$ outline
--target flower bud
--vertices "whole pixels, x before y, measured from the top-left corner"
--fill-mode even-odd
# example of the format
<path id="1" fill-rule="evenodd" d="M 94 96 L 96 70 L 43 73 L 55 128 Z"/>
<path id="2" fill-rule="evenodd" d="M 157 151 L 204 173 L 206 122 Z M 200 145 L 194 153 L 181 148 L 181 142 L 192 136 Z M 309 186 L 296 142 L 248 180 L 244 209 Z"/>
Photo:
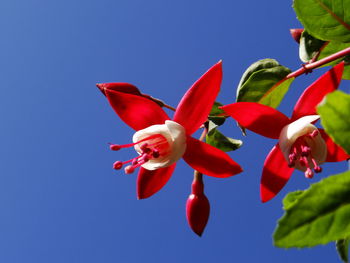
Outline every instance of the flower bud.
<path id="1" fill-rule="evenodd" d="M 186 210 L 187 220 L 192 230 L 199 236 L 201 236 L 204 230 L 209 218 L 210 210 L 210 205 L 208 200 L 204 193 L 204 187 L 202 179 L 201 174 L 199 179 L 196 175 L 192 184 L 192 192 L 187 200 L 186 206 Z"/>
<path id="2" fill-rule="evenodd" d="M 294 40 L 298 43 L 300 43 L 301 34 L 303 33 L 304 29 L 290 29 L 290 33 Z"/>

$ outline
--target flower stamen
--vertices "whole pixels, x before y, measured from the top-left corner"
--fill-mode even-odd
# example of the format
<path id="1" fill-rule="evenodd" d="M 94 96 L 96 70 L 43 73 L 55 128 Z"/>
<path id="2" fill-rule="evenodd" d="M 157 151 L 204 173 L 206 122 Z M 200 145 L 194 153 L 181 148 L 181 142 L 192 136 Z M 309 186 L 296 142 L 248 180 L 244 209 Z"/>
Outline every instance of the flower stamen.
<path id="1" fill-rule="evenodd" d="M 316 158 L 313 155 L 312 149 L 313 141 L 316 137 L 320 135 L 319 131 L 316 129 L 312 131 L 297 138 L 292 145 L 289 152 L 287 156 L 288 160 L 288 167 L 294 167 L 303 171 L 306 178 L 313 178 L 314 173 L 318 173 L 322 172 L 322 169 L 318 163 Z"/>

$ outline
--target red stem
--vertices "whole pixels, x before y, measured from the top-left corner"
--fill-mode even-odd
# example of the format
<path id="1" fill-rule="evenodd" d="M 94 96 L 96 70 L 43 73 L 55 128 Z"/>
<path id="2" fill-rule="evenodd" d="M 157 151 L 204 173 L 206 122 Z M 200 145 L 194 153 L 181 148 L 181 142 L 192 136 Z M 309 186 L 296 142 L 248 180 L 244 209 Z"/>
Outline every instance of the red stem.
<path id="1" fill-rule="evenodd" d="M 310 71 L 311 70 L 319 67 L 335 60 L 350 54 L 350 47 L 336 53 L 322 59 L 318 61 L 303 65 L 302 67 L 286 76 L 285 80 L 286 79 L 287 79 L 300 76 L 301 75 Z"/>

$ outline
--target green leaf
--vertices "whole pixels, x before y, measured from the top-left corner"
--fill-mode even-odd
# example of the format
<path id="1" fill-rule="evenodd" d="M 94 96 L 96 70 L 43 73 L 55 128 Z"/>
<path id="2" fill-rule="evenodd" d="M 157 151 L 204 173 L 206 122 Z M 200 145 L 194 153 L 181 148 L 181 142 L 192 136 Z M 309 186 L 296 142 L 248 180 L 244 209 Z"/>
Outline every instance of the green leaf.
<path id="1" fill-rule="evenodd" d="M 350 0 L 294 0 L 293 6 L 298 18 L 308 32 L 315 37 L 321 40 L 328 41 L 350 42 Z"/>
<path id="2" fill-rule="evenodd" d="M 340 258 L 344 263 L 348 263 L 348 252 L 349 242 L 349 238 L 344 238 L 346 239 L 337 240 L 336 243 L 336 248 Z"/>
<path id="3" fill-rule="evenodd" d="M 237 149 L 242 145 L 242 141 L 234 139 L 227 137 L 217 130 L 213 125 L 211 128 L 209 123 L 209 131 L 206 137 L 206 142 L 211 145 L 221 150 L 226 152 L 233 151 Z"/>
<path id="4" fill-rule="evenodd" d="M 308 62 L 315 57 L 320 50 L 321 48 L 326 42 L 318 39 L 312 36 L 305 30 L 304 30 L 301 36 L 299 48 L 299 55 L 300 59 L 304 62 Z"/>
<path id="5" fill-rule="evenodd" d="M 258 102 L 259 103 L 270 106 L 270 107 L 277 108 L 285 95 L 289 89 L 289 88 L 291 84 L 294 80 L 296 78 L 292 78 L 286 79 L 277 83 L 267 92 L 265 94 Z"/>
<path id="6" fill-rule="evenodd" d="M 286 76 L 291 72 L 291 70 L 279 64 L 276 60 L 272 59 L 264 59 L 256 62 L 251 65 L 244 73 L 241 79 L 237 89 L 237 93 L 236 102 L 258 102 L 275 108 L 279 105 L 284 96 L 287 91 L 292 80 L 283 81 Z"/>
<path id="7" fill-rule="evenodd" d="M 342 77 L 343 79 L 350 80 L 350 56 L 346 56 L 344 60 L 346 64 L 344 68 L 343 74 Z"/>
<path id="8" fill-rule="evenodd" d="M 300 195 L 304 193 L 304 191 L 300 190 L 289 193 L 283 200 L 283 209 L 285 210 L 289 209 L 292 205 L 296 203 L 296 202 L 300 196 Z"/>
<path id="9" fill-rule="evenodd" d="M 218 102 L 214 102 L 213 106 L 209 114 L 209 115 L 208 119 L 213 122 L 217 125 L 219 126 L 223 124 L 224 124 L 226 117 L 222 116 L 218 116 L 221 114 L 224 114 L 224 111 L 219 108 L 219 107 L 224 105 Z"/>
<path id="10" fill-rule="evenodd" d="M 350 170 L 344 173 L 328 177 L 320 182 L 314 184 L 307 190 L 295 198 L 294 202 L 291 206 L 287 200 L 286 212 L 279 221 L 273 237 L 275 246 L 287 248 L 296 247 L 301 248 L 324 244 L 341 239 L 350 235 Z"/>
<path id="11" fill-rule="evenodd" d="M 318 113 L 321 117 L 321 123 L 328 135 L 332 138 L 335 143 L 339 145 L 350 155 L 350 95 L 340 91 L 334 91 L 326 96 L 324 100 L 318 105 L 317 110 Z"/>

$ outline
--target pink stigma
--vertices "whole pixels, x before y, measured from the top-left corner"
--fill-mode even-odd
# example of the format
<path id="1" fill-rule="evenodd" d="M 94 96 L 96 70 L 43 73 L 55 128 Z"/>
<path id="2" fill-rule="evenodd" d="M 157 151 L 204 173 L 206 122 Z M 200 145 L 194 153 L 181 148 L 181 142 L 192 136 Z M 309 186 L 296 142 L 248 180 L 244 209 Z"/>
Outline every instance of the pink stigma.
<path id="1" fill-rule="evenodd" d="M 305 169 L 306 169 L 304 173 L 306 178 L 313 178 L 314 174 L 314 173 L 318 173 L 322 172 L 322 169 L 312 155 L 311 148 L 308 144 L 305 139 L 307 137 L 311 138 L 315 138 L 319 133 L 319 130 L 315 130 L 310 133 L 306 135 L 300 137 L 296 140 L 291 148 L 290 153 L 288 156 L 288 165 L 289 167 L 293 167 L 297 164 Z"/>

